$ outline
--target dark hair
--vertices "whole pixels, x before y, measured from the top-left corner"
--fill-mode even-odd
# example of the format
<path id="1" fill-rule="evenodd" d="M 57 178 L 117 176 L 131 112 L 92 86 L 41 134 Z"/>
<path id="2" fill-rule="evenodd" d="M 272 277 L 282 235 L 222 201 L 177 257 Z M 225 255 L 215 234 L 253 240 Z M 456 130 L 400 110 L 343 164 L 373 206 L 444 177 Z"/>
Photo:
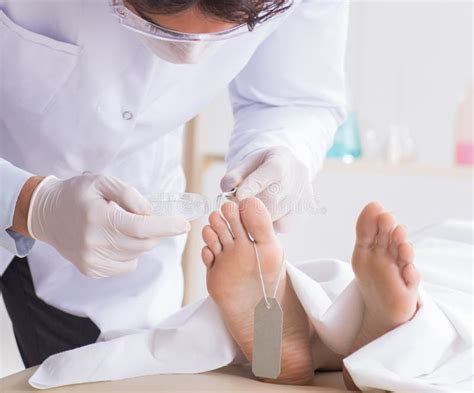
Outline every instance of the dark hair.
<path id="1" fill-rule="evenodd" d="M 171 15 L 181 12 L 193 6 L 198 6 L 203 13 L 222 21 L 231 22 L 238 24 L 246 24 L 250 31 L 257 25 L 288 9 L 292 5 L 292 0 L 127 0 L 127 2 L 133 6 L 139 13 Z"/>

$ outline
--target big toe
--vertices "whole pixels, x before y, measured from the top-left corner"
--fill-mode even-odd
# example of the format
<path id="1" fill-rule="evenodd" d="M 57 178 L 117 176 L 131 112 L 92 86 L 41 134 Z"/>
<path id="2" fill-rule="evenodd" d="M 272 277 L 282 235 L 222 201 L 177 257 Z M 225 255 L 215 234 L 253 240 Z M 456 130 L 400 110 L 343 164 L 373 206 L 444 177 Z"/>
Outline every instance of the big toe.
<path id="1" fill-rule="evenodd" d="M 257 243 L 262 243 L 272 241 L 275 236 L 273 229 L 272 220 L 270 214 L 264 204 L 257 198 L 253 197 L 244 200 L 239 204 L 241 218 L 247 232 Z"/>
<path id="2" fill-rule="evenodd" d="M 384 210 L 382 206 L 376 202 L 372 202 L 365 206 L 365 207 L 360 214 L 356 226 L 356 245 L 365 247 L 369 247 L 373 245 L 375 241 L 377 235 L 378 229 L 378 217 Z"/>

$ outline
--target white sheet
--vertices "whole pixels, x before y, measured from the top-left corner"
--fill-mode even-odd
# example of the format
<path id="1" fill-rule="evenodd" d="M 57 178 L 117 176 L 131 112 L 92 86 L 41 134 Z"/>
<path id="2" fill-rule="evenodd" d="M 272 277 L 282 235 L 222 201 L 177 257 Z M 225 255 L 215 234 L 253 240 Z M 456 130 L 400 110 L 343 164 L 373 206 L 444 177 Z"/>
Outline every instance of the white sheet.
<path id="1" fill-rule="evenodd" d="M 473 391 L 473 378 L 472 269 L 474 248 L 472 238 L 474 223 L 450 222 L 444 225 L 427 228 L 423 235 L 418 233 L 415 248 L 415 262 L 422 274 L 422 286 L 419 291 L 421 306 L 414 319 L 383 336 L 346 358 L 344 362 L 354 381 L 362 389 L 382 389 L 399 392 L 438 392 Z M 211 299 L 207 298 L 185 308 L 160 324 L 156 329 L 124 336 L 52 356 L 46 360 L 29 381 L 32 386 L 41 389 L 76 383 L 122 379 L 153 374 L 178 373 L 196 373 L 212 370 L 243 358 L 225 327 L 218 309 Z M 297 294 L 322 340 L 333 351 L 345 355 L 360 325 L 362 302 L 349 264 L 334 260 L 318 260 L 288 267 L 288 273 Z"/>

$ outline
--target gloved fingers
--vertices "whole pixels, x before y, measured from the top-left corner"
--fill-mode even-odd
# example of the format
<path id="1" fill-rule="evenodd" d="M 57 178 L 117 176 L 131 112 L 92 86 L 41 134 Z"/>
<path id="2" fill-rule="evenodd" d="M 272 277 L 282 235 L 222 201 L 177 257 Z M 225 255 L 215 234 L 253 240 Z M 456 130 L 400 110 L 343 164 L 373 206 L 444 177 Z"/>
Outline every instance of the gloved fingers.
<path id="1" fill-rule="evenodd" d="M 124 235 L 120 235 L 113 243 L 115 257 L 113 259 L 115 260 L 124 261 L 139 257 L 141 255 L 146 252 L 151 250 L 160 244 L 161 238 L 157 237 L 143 239 L 131 237 Z"/>
<path id="2" fill-rule="evenodd" d="M 131 272 L 136 270 L 139 261 L 135 258 L 127 261 L 114 261 L 110 260 L 102 267 L 101 272 L 107 277 L 115 276 Z"/>
<path id="3" fill-rule="evenodd" d="M 240 201 L 257 195 L 268 189 L 269 194 L 272 194 L 276 198 L 280 198 L 284 188 L 282 184 L 283 181 L 284 171 L 280 169 L 278 164 L 275 160 L 270 160 L 265 162 L 243 180 L 239 186 L 236 195 L 237 199 Z"/>
<path id="4" fill-rule="evenodd" d="M 86 263 L 80 263 L 75 265 L 80 269 L 81 273 L 91 278 L 95 278 L 97 279 L 116 276 L 130 272 L 135 270 L 138 263 L 137 259 L 133 259 L 126 261 L 115 261 L 107 259 L 97 258 L 91 258 L 90 260 L 82 261 Z"/>
<path id="5" fill-rule="evenodd" d="M 264 204 L 269 211 L 272 217 L 273 221 L 277 220 L 292 210 L 292 198 L 288 197 L 283 191 L 278 183 L 272 183 L 264 190 L 260 193 L 256 195 Z"/>
<path id="6" fill-rule="evenodd" d="M 190 230 L 190 224 L 183 218 L 179 217 L 151 216 L 139 215 L 127 212 L 112 206 L 110 206 L 108 213 L 108 218 L 111 226 L 121 233 L 131 237 L 139 239 L 154 238 L 159 238 L 180 235 L 186 233 Z"/>
<path id="7" fill-rule="evenodd" d="M 227 192 L 240 185 L 243 180 L 251 173 L 257 169 L 262 163 L 264 159 L 264 154 L 256 154 L 254 153 L 248 157 L 234 168 L 227 172 L 225 176 L 222 179 L 220 184 L 222 191 Z"/>
<path id="8" fill-rule="evenodd" d="M 112 201 L 116 203 L 125 210 L 131 213 L 146 215 L 151 215 L 153 212 L 153 208 L 150 202 L 133 187 L 112 176 L 98 176 L 94 183 L 97 190 L 107 201 Z"/>
<path id="9" fill-rule="evenodd" d="M 137 259 L 126 261 L 112 261 L 103 268 L 101 272 L 103 275 L 103 277 L 111 277 L 120 275 L 135 271 L 137 267 L 138 263 Z"/>

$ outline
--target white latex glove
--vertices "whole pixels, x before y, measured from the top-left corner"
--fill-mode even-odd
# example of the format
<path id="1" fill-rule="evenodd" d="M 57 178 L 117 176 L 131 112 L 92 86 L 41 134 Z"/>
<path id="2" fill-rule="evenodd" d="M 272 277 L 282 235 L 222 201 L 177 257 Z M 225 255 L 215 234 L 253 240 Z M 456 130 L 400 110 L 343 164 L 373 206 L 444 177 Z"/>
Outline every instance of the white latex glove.
<path id="1" fill-rule="evenodd" d="M 135 270 L 137 263 L 137 257 L 156 246 L 162 237 L 183 234 L 189 230 L 189 224 L 184 219 L 176 217 L 159 217 L 151 215 L 153 210 L 151 204 L 134 188 L 111 176 L 97 175 L 83 175 L 64 180 L 59 180 L 52 176 L 46 178 L 38 185 L 32 196 L 28 216 L 28 230 L 33 238 L 48 243 L 57 249 L 59 253 L 74 264 L 85 275 L 96 278 L 113 276 Z"/>
<path id="2" fill-rule="evenodd" d="M 223 191 L 229 191 L 238 186 L 236 197 L 238 201 L 255 196 L 262 200 L 272 216 L 275 230 L 279 232 L 287 232 L 291 225 L 292 217 L 296 211 L 302 212 L 313 207 L 312 188 L 309 172 L 305 165 L 296 158 L 288 148 L 281 146 L 259 151 L 248 156 L 226 174 L 221 181 L 221 187 Z"/>

